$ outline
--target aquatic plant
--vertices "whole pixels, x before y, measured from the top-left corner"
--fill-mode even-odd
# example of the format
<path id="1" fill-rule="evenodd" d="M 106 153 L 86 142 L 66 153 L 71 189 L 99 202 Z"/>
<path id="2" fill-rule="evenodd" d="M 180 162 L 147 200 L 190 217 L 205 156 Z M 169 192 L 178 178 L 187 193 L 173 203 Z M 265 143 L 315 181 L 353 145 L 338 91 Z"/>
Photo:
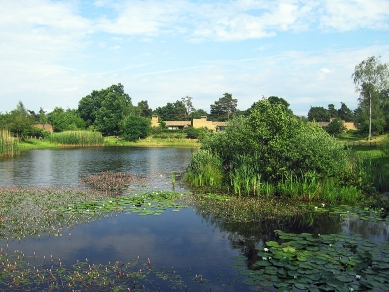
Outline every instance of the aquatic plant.
<path id="1" fill-rule="evenodd" d="M 19 144 L 19 140 L 16 138 L 12 136 L 10 132 L 5 130 L 1 130 L 0 133 L 0 157 L 11 157 L 16 155 L 20 153 Z"/>
<path id="2" fill-rule="evenodd" d="M 306 212 L 310 212 L 306 207 L 298 205 L 292 202 L 286 202 L 272 197 L 264 199 L 255 197 L 240 197 L 218 194 L 194 194 L 188 197 L 188 203 L 193 204 L 199 212 L 211 214 L 216 217 L 230 223 L 237 222 L 259 222 L 265 220 L 274 219 L 281 220 L 306 213 Z"/>
<path id="3" fill-rule="evenodd" d="M 88 259 L 79 261 L 70 266 L 66 266 L 61 260 L 52 256 L 43 259 L 35 255 L 27 255 L 20 251 L 9 252 L 7 248 L 0 248 L 0 267 L 1 271 L 0 284 L 0 290 L 5 291 L 152 291 L 173 290 L 180 289 L 181 292 L 187 289 L 187 285 L 203 288 L 206 282 L 206 278 L 196 276 L 184 282 L 183 277 L 174 268 L 170 269 L 159 268 L 153 264 L 150 258 L 142 261 L 139 257 L 126 263 L 118 261 L 106 264 L 91 264 Z"/>
<path id="4" fill-rule="evenodd" d="M 277 291 L 293 291 L 293 289 L 315 291 L 359 291 L 363 290 L 386 291 L 389 284 L 388 272 L 389 268 L 389 246 L 384 242 L 377 243 L 365 239 L 358 235 L 343 234 L 315 235 L 307 233 L 295 234 L 276 230 L 279 241 L 267 241 L 265 246 L 257 246 L 257 257 L 249 269 L 240 270 L 240 273 L 249 277 L 244 282 L 249 285 L 256 286 L 260 289 L 273 289 L 277 287 Z"/>
<path id="5" fill-rule="evenodd" d="M 29 236 L 38 236 L 44 233 L 61 234 L 63 228 L 89 222 L 101 216 L 109 216 L 109 214 L 77 214 L 79 215 L 58 213 L 53 211 L 60 206 L 78 202 L 106 199 L 107 195 L 103 193 L 79 188 L 58 188 L 36 187 L 0 187 L 0 238 L 12 238 L 19 239 Z"/>
<path id="6" fill-rule="evenodd" d="M 66 146 L 67 145 L 83 147 L 92 146 L 100 146 L 104 144 L 104 138 L 100 132 L 78 130 L 80 131 L 66 131 L 58 133 L 52 133 L 50 136 L 50 141 L 53 143 L 58 143 Z"/>

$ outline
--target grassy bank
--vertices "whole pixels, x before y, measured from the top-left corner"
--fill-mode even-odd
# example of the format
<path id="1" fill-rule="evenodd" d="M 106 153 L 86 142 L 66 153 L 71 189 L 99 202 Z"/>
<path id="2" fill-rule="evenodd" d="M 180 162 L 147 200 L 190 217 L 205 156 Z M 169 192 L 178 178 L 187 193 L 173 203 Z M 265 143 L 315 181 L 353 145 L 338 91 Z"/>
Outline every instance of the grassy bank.
<path id="1" fill-rule="evenodd" d="M 150 136 L 144 139 L 140 139 L 133 142 L 129 141 L 125 141 L 121 139 L 115 139 L 117 138 L 112 136 L 108 137 L 105 137 L 104 142 L 104 146 L 124 146 L 147 147 L 199 147 L 200 145 L 197 139 L 193 139 L 179 138 L 175 137 L 178 135 L 166 135 L 162 137 L 158 137 Z"/>

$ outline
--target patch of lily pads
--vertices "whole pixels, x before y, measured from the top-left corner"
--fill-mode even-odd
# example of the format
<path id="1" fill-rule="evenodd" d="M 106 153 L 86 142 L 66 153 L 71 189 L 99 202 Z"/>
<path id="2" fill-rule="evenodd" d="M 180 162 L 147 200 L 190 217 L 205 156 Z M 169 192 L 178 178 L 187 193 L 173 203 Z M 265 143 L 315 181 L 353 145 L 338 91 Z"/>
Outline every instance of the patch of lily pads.
<path id="1" fill-rule="evenodd" d="M 267 241 L 265 247 L 257 246 L 257 255 L 249 270 L 243 268 L 243 258 L 238 258 L 233 267 L 239 269 L 240 273 L 247 276 L 245 283 L 249 285 L 256 286 L 264 290 L 291 291 L 329 291 L 388 291 L 389 283 L 389 246 L 387 242 L 373 242 L 365 239 L 358 235 L 343 234 L 315 235 L 307 233 L 296 234 L 286 233 L 280 230 L 276 230 L 279 241 Z"/>
<path id="2" fill-rule="evenodd" d="M 53 211 L 58 213 L 69 214 L 85 214 L 100 213 L 115 212 L 134 213 L 141 216 L 148 215 L 161 215 L 165 210 L 178 211 L 182 208 L 187 208 L 188 204 L 181 203 L 185 196 L 181 193 L 157 191 L 153 191 L 140 194 L 128 195 L 119 196 L 115 198 L 110 198 L 106 200 L 97 200 L 85 202 L 81 202 L 60 206 Z"/>

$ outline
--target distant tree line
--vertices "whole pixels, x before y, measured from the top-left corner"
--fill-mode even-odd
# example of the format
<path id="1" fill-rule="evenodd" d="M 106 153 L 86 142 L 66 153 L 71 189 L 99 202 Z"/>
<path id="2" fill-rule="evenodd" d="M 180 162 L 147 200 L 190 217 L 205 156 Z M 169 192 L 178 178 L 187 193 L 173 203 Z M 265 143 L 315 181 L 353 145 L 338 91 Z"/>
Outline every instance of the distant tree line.
<path id="1" fill-rule="evenodd" d="M 124 86 L 120 83 L 101 90 L 94 90 L 88 95 L 80 99 L 77 109 L 64 109 L 58 106 L 48 113 L 41 107 L 38 113 L 27 109 L 20 100 L 15 109 L 8 113 L 0 113 L 0 129 L 5 129 L 22 138 L 29 136 L 43 136 L 43 131 L 33 126 L 37 124 L 51 124 L 55 132 L 84 129 L 101 132 L 106 136 L 121 136 L 129 140 L 147 137 L 152 131 L 150 120 L 153 115 L 158 115 L 160 121 L 167 121 L 190 120 L 206 116 L 209 121 L 228 121 L 237 116 L 250 116 L 252 109 L 256 106 L 256 102 L 249 108 L 243 111 L 237 109 L 238 100 L 233 98 L 231 93 L 226 93 L 211 104 L 209 113 L 202 109 L 195 109 L 192 102 L 192 97 L 186 96 L 174 102 L 169 102 L 164 106 L 158 107 L 154 110 L 149 107 L 147 100 L 143 100 L 134 105 L 131 98 L 124 90 Z M 380 57 L 370 57 L 355 67 L 355 71 L 352 75 L 356 90 L 360 95 L 358 106 L 355 110 L 351 110 L 344 102 L 340 102 L 340 109 L 336 108 L 334 104 L 328 104 L 327 108 L 320 106 L 311 107 L 306 117 L 297 117 L 311 122 L 330 122 L 326 129 L 330 134 L 336 134 L 345 130 L 343 122 L 353 122 L 361 134 L 373 133 L 378 134 L 389 132 L 389 65 L 380 63 Z M 291 114 L 290 104 L 283 98 L 276 96 L 271 96 L 266 99 L 272 104 L 281 104 Z"/>

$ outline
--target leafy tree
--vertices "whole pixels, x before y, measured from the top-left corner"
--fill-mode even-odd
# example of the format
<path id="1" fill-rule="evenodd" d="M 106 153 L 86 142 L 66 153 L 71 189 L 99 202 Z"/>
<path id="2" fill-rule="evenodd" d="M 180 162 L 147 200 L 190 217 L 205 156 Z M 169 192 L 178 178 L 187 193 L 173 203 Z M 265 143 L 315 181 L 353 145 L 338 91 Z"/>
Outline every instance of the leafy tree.
<path id="1" fill-rule="evenodd" d="M 263 96 L 262 95 L 262 100 L 267 100 L 271 103 L 269 104 L 280 104 L 284 106 L 288 114 L 292 114 L 293 116 L 293 111 L 290 109 L 289 108 L 290 104 L 284 99 L 277 96 L 271 96 L 267 98 Z M 255 108 L 257 102 L 254 102 L 252 106 L 244 112 L 242 114 L 245 116 L 249 116 L 254 108 Z M 261 102 L 260 100 L 259 102 Z"/>
<path id="2" fill-rule="evenodd" d="M 198 109 L 193 112 L 192 113 L 192 118 L 194 119 L 198 119 L 202 117 L 203 116 L 208 116 L 208 114 L 205 110 L 201 109 Z"/>
<path id="3" fill-rule="evenodd" d="M 329 122 L 330 120 L 330 116 L 329 111 L 325 109 L 326 108 L 320 106 L 316 107 L 312 107 L 312 105 L 308 113 L 308 120 L 312 122 L 312 121 L 319 122 Z"/>
<path id="4" fill-rule="evenodd" d="M 45 124 L 46 124 L 48 120 L 46 115 L 46 111 L 44 111 L 44 110 L 41 106 L 38 114 L 39 116 L 39 123 L 44 125 Z"/>
<path id="5" fill-rule="evenodd" d="M 343 123 L 341 119 L 339 118 L 334 118 L 336 119 L 332 119 L 332 120 L 325 129 L 328 133 L 333 135 L 342 133 L 343 132 L 347 129 L 346 128 Z"/>
<path id="6" fill-rule="evenodd" d="M 117 85 L 112 85 L 105 89 L 98 91 L 94 90 L 91 94 L 84 97 L 79 101 L 78 107 L 78 111 L 86 123 L 87 127 L 91 126 L 102 131 L 104 135 L 116 135 L 118 132 L 118 124 L 122 119 L 125 116 L 134 111 L 130 96 L 124 92 L 124 86 L 120 83 Z"/>
<path id="7" fill-rule="evenodd" d="M 369 101 L 369 141 L 372 136 L 372 108 L 375 101 L 373 98 L 375 92 L 381 92 L 385 90 L 389 89 L 389 64 L 382 64 L 379 57 L 372 56 L 363 61 L 359 64 L 355 66 L 355 70 L 351 77 L 353 79 L 355 86 L 355 90 L 361 94 L 361 98 Z"/>
<path id="8" fill-rule="evenodd" d="M 193 98 L 189 96 L 185 96 L 187 97 L 182 97 L 181 100 L 184 105 L 186 109 L 185 114 L 185 120 L 189 120 L 192 115 L 196 110 L 193 105 L 192 100 Z"/>
<path id="9" fill-rule="evenodd" d="M 228 93 L 224 93 L 223 97 L 216 101 L 210 107 L 210 114 L 213 120 L 223 121 L 230 120 L 232 114 L 236 111 L 237 103 L 237 99 L 232 99 L 232 94 Z"/>
<path id="10" fill-rule="evenodd" d="M 119 123 L 120 133 L 123 139 L 130 141 L 134 141 L 141 138 L 146 138 L 151 132 L 151 121 L 149 118 L 143 117 L 131 116 L 127 116 Z"/>
<path id="11" fill-rule="evenodd" d="M 154 112 L 154 114 L 158 115 L 163 121 L 179 121 L 186 120 L 187 113 L 186 115 L 187 110 L 183 102 L 178 100 L 173 104 L 174 103 L 167 103 L 166 106 L 156 108 Z"/>
<path id="12" fill-rule="evenodd" d="M 100 108 L 96 115 L 96 119 L 94 123 L 97 130 L 102 132 L 103 135 L 119 135 L 119 123 L 127 114 L 129 109 L 126 101 L 124 97 L 118 94 L 113 92 L 109 92 L 105 97 L 101 104 Z"/>
<path id="13" fill-rule="evenodd" d="M 353 122 L 354 120 L 354 116 L 353 111 L 349 109 L 345 103 L 341 102 L 341 108 L 337 110 L 338 115 L 337 115 L 340 119 L 345 121 L 346 122 Z"/>
<path id="14" fill-rule="evenodd" d="M 338 116 L 338 109 L 337 111 L 334 104 L 329 104 L 328 106 L 328 110 L 330 118 L 330 119 L 335 118 L 339 117 Z"/>
<path id="15" fill-rule="evenodd" d="M 47 114 L 47 121 L 52 125 L 55 132 L 60 132 L 68 130 L 78 130 L 85 129 L 86 124 L 84 120 L 80 116 L 77 110 L 73 109 L 67 109 L 66 111 L 61 107 L 55 107 L 53 111 Z"/>
<path id="16" fill-rule="evenodd" d="M 1 124 L 1 128 L 8 130 L 22 139 L 24 139 L 28 136 L 34 135 L 41 135 L 41 131 L 34 126 L 35 122 L 34 116 L 32 116 L 20 100 L 15 109 L 8 113 L 3 116 L 3 120 Z"/>
<path id="17" fill-rule="evenodd" d="M 152 112 L 153 112 L 151 108 L 149 108 L 148 102 L 149 101 L 143 100 L 139 102 L 138 103 L 138 107 L 140 112 L 140 116 L 142 117 L 151 118 L 152 116 Z"/>

